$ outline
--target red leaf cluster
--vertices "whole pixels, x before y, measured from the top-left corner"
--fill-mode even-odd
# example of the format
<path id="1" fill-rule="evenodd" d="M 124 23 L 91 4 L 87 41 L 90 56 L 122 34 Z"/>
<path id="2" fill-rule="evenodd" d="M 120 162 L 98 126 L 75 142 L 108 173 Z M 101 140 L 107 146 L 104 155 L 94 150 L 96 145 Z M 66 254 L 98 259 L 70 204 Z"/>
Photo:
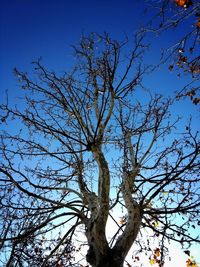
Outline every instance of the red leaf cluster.
<path id="1" fill-rule="evenodd" d="M 177 0 L 175 1 L 177 6 L 187 8 L 191 5 L 193 4 L 191 0 Z"/>

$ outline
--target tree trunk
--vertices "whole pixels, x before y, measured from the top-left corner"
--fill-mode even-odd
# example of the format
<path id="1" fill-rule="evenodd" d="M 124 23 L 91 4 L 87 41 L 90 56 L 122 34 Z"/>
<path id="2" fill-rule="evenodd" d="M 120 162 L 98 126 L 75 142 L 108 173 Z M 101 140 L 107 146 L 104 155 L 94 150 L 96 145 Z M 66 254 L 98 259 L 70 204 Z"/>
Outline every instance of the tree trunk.
<path id="1" fill-rule="evenodd" d="M 86 258 L 88 262 L 89 263 L 90 263 L 92 267 L 123 267 L 124 259 L 121 254 L 120 251 L 117 251 L 113 249 L 109 249 L 108 247 L 107 251 L 103 254 L 102 254 L 92 246 L 90 246 L 89 250 L 88 250 Z"/>

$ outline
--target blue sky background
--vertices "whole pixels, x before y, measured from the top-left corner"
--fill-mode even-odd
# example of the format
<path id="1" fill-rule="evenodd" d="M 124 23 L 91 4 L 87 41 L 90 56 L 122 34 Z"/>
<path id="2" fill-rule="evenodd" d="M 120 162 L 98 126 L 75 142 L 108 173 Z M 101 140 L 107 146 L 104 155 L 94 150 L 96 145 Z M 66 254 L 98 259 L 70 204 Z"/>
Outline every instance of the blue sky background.
<path id="1" fill-rule="evenodd" d="M 99 0 L 95 1 L 91 0 L 22 0 L 2 0 L 0 11 L 0 59 L 1 79 L 0 90 L 14 86 L 12 72 L 13 67 L 17 67 L 20 69 L 27 70 L 31 67 L 30 62 L 42 56 L 44 63 L 53 68 L 63 71 L 68 63 L 72 61 L 70 45 L 78 42 L 82 33 L 88 33 L 92 31 L 99 32 L 107 31 L 115 37 L 122 36 L 125 32 L 129 34 L 136 30 L 141 18 L 139 15 L 144 7 L 137 1 L 128 0 L 120 1 L 119 0 L 113 1 Z"/>
<path id="2" fill-rule="evenodd" d="M 122 39 L 126 33 L 129 37 L 139 29 L 140 25 L 148 21 L 152 14 L 149 12 L 145 13 L 144 10 L 148 5 L 146 0 L 61 0 L 1 0 L 0 5 L 0 89 L 1 97 L 7 88 L 11 97 L 19 93 L 19 87 L 13 73 L 13 68 L 16 67 L 20 70 L 26 71 L 30 71 L 32 68 L 31 62 L 42 56 L 43 63 L 51 69 L 60 72 L 65 71 L 67 67 L 75 63 L 70 45 L 78 43 L 82 33 L 96 32 L 101 33 L 105 31 L 111 34 L 111 37 Z M 176 74 L 168 72 L 168 65 L 163 65 L 159 71 L 146 77 L 145 81 L 145 85 L 152 90 L 160 93 L 169 94 L 185 85 L 186 77 L 178 79 Z M 180 28 L 180 30 L 175 32 L 166 32 L 160 37 L 153 36 L 149 34 L 147 40 L 152 46 L 146 57 L 147 61 L 154 64 L 159 59 L 161 47 L 165 46 L 178 40 L 183 32 L 184 28 Z M 194 107 L 187 101 L 189 108 L 193 111 Z"/>
<path id="3" fill-rule="evenodd" d="M 150 13 L 144 13 L 144 9 L 146 1 L 140 0 L 1 0 L 0 5 L 0 103 L 7 88 L 11 97 L 18 95 L 19 89 L 16 79 L 13 74 L 13 68 L 16 67 L 20 70 L 27 71 L 31 71 L 32 67 L 31 62 L 42 56 L 44 64 L 50 68 L 59 72 L 63 72 L 66 68 L 75 63 L 70 45 L 79 42 L 82 33 L 89 33 L 93 31 L 101 33 L 105 31 L 111 34 L 112 37 L 122 39 L 125 33 L 130 36 L 136 31 L 143 22 L 148 20 L 151 15 Z M 161 67 L 157 72 L 146 77 L 144 82 L 147 87 L 158 93 L 163 93 L 167 95 L 179 89 L 188 81 L 187 77 L 178 78 L 176 73 L 169 73 L 167 64 Z M 183 29 L 180 29 L 176 34 L 172 32 L 164 34 L 158 38 L 149 35 L 148 41 L 152 44 L 152 48 L 146 58 L 148 62 L 155 63 L 155 59 L 159 58 L 161 47 L 179 38 L 179 34 L 181 34 Z M 176 104 L 175 109 L 181 113 L 191 113 L 195 120 L 195 128 L 199 128 L 198 123 L 198 116 L 197 108 L 187 99 Z"/>

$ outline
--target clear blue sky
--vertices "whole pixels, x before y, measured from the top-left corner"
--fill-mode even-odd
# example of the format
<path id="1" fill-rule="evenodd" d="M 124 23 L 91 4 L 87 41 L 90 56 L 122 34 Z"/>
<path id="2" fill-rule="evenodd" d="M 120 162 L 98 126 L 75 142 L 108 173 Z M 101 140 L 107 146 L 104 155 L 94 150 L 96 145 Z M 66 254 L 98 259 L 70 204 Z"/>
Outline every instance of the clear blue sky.
<path id="1" fill-rule="evenodd" d="M 0 5 L 0 61 L 1 77 L 0 90 L 4 90 L 13 85 L 12 68 L 17 67 L 20 69 L 26 70 L 30 68 L 30 62 L 42 56 L 45 64 L 63 70 L 68 61 L 72 59 L 69 56 L 71 52 L 68 46 L 78 42 L 82 33 L 88 33 L 92 31 L 99 32 L 107 31 L 115 37 L 122 36 L 125 32 L 129 34 L 136 30 L 140 22 L 140 14 L 143 7 L 142 1 L 124 0 L 46 0 L 1 0 Z"/>
<path id="2" fill-rule="evenodd" d="M 99 32 L 107 31 L 113 38 L 122 38 L 125 32 L 129 36 L 135 32 L 141 24 L 148 20 L 150 13 L 144 13 L 144 9 L 147 5 L 148 1 L 144 0 L 0 0 L 0 87 L 1 97 L 3 92 L 8 89 L 10 95 L 15 95 L 19 88 L 16 80 L 12 72 L 13 68 L 16 67 L 23 71 L 29 71 L 32 67 L 30 63 L 42 56 L 45 65 L 57 71 L 64 71 L 66 67 L 73 63 L 71 44 L 78 43 L 82 33 Z M 146 78 L 146 85 L 150 88 L 158 92 L 172 92 L 180 88 L 181 84 L 185 85 L 185 80 L 177 78 L 176 74 L 170 74 L 166 64 L 161 71 Z M 154 63 L 156 57 L 160 55 L 159 49 L 168 42 L 175 40 L 179 34 L 183 29 L 178 32 L 169 34 L 165 34 L 160 38 L 156 40 L 155 35 L 149 42 L 153 43 L 153 48 L 147 57 L 150 62 Z"/>
<path id="3" fill-rule="evenodd" d="M 36 59 L 42 56 L 44 64 L 58 71 L 62 71 L 73 62 L 72 51 L 69 46 L 79 41 L 82 33 L 99 32 L 108 31 L 114 38 L 123 37 L 124 33 L 130 35 L 137 30 L 140 25 L 146 20 L 147 22 L 149 14 L 143 14 L 146 0 L 0 0 L 0 98 L 5 90 L 9 88 L 9 94 L 16 95 L 18 91 L 17 83 L 12 71 L 15 66 L 24 71 L 31 70 L 31 62 Z M 180 81 L 175 74 L 171 73 L 167 70 L 167 66 L 163 66 L 163 70 L 148 77 L 146 81 L 147 86 L 155 90 L 169 93 L 179 89 L 181 84 L 185 84 L 185 80 Z M 159 40 L 152 39 L 155 50 L 152 50 L 148 57 L 150 61 L 154 62 L 155 56 L 159 54 L 157 48 L 169 41 L 173 41 L 178 34 L 176 31 L 176 36 L 167 34 L 162 36 Z M 179 109 L 186 113 L 189 108 L 196 117 L 196 106 L 192 105 L 189 101 L 179 103 Z"/>

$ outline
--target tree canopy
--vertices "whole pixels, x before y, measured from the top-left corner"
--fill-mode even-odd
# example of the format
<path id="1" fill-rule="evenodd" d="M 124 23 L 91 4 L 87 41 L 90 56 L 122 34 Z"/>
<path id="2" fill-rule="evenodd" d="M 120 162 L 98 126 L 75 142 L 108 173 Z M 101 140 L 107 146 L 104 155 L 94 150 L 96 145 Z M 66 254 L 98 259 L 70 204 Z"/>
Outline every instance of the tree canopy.
<path id="1" fill-rule="evenodd" d="M 199 89 L 200 91 L 199 84 L 195 84 L 194 82 L 199 80 L 200 68 L 199 46 L 200 42 L 200 5 L 199 1 L 183 0 L 179 0 L 171 1 L 167 0 L 161 1 L 154 1 L 148 0 L 148 12 L 152 14 L 152 16 L 148 23 L 144 20 L 144 29 L 157 35 L 164 35 L 169 31 L 173 36 L 177 35 L 179 36 L 176 40 L 172 39 L 166 46 L 162 47 L 161 60 L 162 63 L 167 63 L 169 71 L 173 71 L 177 72 L 178 76 L 181 77 L 185 76 L 186 74 L 190 74 L 192 78 L 192 83 L 191 81 L 187 84 L 179 91 L 177 93 L 177 98 L 189 97 L 195 105 L 199 104 L 200 100 Z"/>
<path id="2" fill-rule="evenodd" d="M 68 266 L 83 267 L 83 261 L 76 256 L 81 254 L 89 267 L 122 267 L 126 263 L 128 267 L 140 260 L 140 253 L 150 251 L 149 261 L 150 265 L 165 266 L 165 258 L 168 252 L 168 241 L 180 243 L 185 253 L 189 258 L 186 263 L 187 267 L 197 267 L 197 263 L 190 256 L 190 245 L 200 240 L 198 235 L 200 196 L 199 186 L 200 178 L 200 149 L 199 132 L 193 125 L 191 116 L 187 120 L 175 113 L 174 105 L 188 96 L 194 105 L 199 105 L 199 56 L 198 51 L 200 24 L 199 12 L 200 4 L 196 1 L 177 0 L 173 1 L 163 1 L 148 1 L 147 13 L 153 15 L 151 20 L 147 23 L 131 38 L 126 37 L 122 40 L 116 40 L 107 33 L 93 33 L 82 36 L 79 43 L 73 46 L 75 65 L 62 73 L 52 70 L 44 65 L 41 58 L 33 62 L 33 71 L 28 73 L 15 67 L 14 73 L 21 89 L 20 97 L 15 103 L 11 103 L 9 92 L 0 106 L 0 234 L 0 264 L 8 267 L 19 266 L 61 267 Z M 187 74 L 190 78 L 186 85 L 174 94 L 168 96 L 153 92 L 146 88 L 144 80 L 150 77 L 163 63 L 167 64 L 169 72 L 176 72 L 179 78 Z M 187 27 L 179 41 L 163 48 L 160 61 L 155 65 L 146 64 L 145 57 L 148 47 L 146 40 L 151 32 L 162 35 L 173 29 Z M 132 256 L 133 262 L 126 262 L 126 258 L 134 243 L 138 250 Z M 148 237 L 158 240 L 158 247 L 151 247 Z M 82 255 L 82 246 L 86 252 Z"/>
<path id="3" fill-rule="evenodd" d="M 8 131 L 1 131 L 1 163 L 0 167 L 1 177 L 1 247 L 8 266 L 39 266 L 72 266 L 72 255 L 75 250 L 73 243 L 76 230 L 82 224 L 87 238 L 88 248 L 86 259 L 91 266 L 123 266 L 126 256 L 135 241 L 143 250 L 148 246 L 139 236 L 146 229 L 152 229 L 155 237 L 161 236 L 161 246 L 155 253 L 156 257 L 150 260 L 152 264 L 157 262 L 162 267 L 164 263 L 165 240 L 172 239 L 184 245 L 198 240 L 197 235 L 192 235 L 186 230 L 190 227 L 195 228 L 199 223 L 199 191 L 197 185 L 199 181 L 199 151 L 200 147 L 198 132 L 193 131 L 190 121 L 180 129 L 176 128 L 180 121 L 178 117 L 172 116 L 170 112 L 174 99 L 165 98 L 160 95 L 153 95 L 142 88 L 142 77 L 150 69 L 142 64 L 142 58 L 145 48 L 142 35 L 136 35 L 131 52 L 126 51 L 127 40 L 121 42 L 111 39 L 108 34 L 93 34 L 82 37 L 79 45 L 74 47 L 77 63 L 73 70 L 60 76 L 44 67 L 40 60 L 33 63 L 35 72 L 34 78 L 26 73 L 15 69 L 15 73 L 24 91 L 24 97 L 19 107 L 5 103 L 1 105 L 1 119 Z M 107 238 L 106 227 L 109 217 L 119 228 L 111 238 Z M 126 210 L 125 216 L 119 220 L 120 207 Z M 15 129 L 11 128 L 15 122 Z M 138 91 L 142 93 L 142 98 Z"/>

